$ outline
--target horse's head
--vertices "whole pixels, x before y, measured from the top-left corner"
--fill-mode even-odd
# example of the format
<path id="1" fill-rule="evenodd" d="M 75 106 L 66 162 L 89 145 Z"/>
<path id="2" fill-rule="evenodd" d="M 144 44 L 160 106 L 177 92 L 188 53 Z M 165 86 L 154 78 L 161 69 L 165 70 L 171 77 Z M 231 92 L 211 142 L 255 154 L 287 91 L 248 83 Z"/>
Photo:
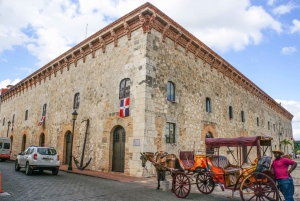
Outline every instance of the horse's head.
<path id="1" fill-rule="evenodd" d="M 142 161 L 142 167 L 146 167 L 146 164 L 147 160 L 153 161 L 154 153 L 150 152 L 142 152 L 144 153 L 139 153 L 141 154 L 140 158 Z"/>

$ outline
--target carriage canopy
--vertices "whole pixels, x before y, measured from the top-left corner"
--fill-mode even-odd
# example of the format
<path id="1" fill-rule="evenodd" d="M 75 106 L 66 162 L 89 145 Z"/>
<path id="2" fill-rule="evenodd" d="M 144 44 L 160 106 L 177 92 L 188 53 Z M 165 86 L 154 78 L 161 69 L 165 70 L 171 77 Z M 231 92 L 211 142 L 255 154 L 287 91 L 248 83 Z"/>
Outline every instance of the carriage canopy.
<path id="1" fill-rule="evenodd" d="M 222 146 L 234 147 L 249 146 L 270 146 L 269 143 L 271 142 L 272 138 L 270 137 L 261 136 L 258 136 L 254 137 L 246 137 L 228 138 L 205 138 L 206 147 L 209 148 L 218 148 Z"/>

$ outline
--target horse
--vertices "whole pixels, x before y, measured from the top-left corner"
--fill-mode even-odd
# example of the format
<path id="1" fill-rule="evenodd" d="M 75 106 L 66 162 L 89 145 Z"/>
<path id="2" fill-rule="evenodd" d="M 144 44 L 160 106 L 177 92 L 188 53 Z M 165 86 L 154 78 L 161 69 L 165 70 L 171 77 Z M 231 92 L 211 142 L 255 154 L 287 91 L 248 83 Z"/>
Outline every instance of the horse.
<path id="1" fill-rule="evenodd" d="M 160 181 L 164 181 L 165 179 L 165 172 L 168 171 L 170 172 L 172 177 L 177 174 L 170 170 L 175 169 L 178 171 L 183 172 L 184 172 L 183 168 L 181 166 L 178 158 L 173 154 L 169 154 L 166 152 L 156 152 L 155 154 L 152 152 L 142 152 L 141 155 L 140 159 L 142 160 L 142 167 L 145 168 L 146 168 L 146 162 L 149 161 L 155 166 L 157 176 L 157 180 L 158 184 L 157 189 L 160 189 Z"/>

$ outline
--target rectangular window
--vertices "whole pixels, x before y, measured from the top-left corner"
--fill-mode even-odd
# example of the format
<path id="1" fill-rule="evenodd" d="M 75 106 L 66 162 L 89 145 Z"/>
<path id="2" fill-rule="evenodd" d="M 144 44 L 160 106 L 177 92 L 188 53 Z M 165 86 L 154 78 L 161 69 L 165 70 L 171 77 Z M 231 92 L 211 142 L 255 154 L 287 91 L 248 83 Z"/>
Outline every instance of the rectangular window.
<path id="1" fill-rule="evenodd" d="M 4 143 L 4 145 L 3 149 L 10 149 L 10 143 Z"/>
<path id="2" fill-rule="evenodd" d="M 175 125 L 176 124 L 167 122 L 166 125 L 166 136 L 165 134 L 166 138 L 166 143 L 175 143 Z"/>
<path id="3" fill-rule="evenodd" d="M 275 124 L 273 124 L 273 129 L 275 132 Z"/>
<path id="4" fill-rule="evenodd" d="M 268 122 L 268 130 L 270 130 L 270 122 Z"/>

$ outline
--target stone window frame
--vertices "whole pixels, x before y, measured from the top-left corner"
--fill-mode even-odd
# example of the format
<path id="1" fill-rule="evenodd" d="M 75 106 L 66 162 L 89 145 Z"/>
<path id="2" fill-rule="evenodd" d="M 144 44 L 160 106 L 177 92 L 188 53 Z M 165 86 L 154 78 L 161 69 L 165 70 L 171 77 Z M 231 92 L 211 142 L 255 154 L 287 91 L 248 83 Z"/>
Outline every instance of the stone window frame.
<path id="1" fill-rule="evenodd" d="M 74 94 L 73 109 L 75 110 L 79 108 L 80 102 L 80 93 L 78 92 Z"/>
<path id="2" fill-rule="evenodd" d="M 171 122 L 166 122 L 166 133 L 165 135 L 166 139 L 166 143 L 170 143 L 171 144 L 176 142 L 175 138 L 176 124 Z M 172 125 L 172 129 L 171 131 L 171 127 Z"/>
<path id="3" fill-rule="evenodd" d="M 175 101 L 176 94 L 175 93 L 175 85 L 172 81 L 168 81 L 167 84 L 167 100 L 174 103 Z"/>
<path id="4" fill-rule="evenodd" d="M 231 106 L 229 106 L 229 120 L 232 120 L 233 118 L 233 107 Z"/>
<path id="5" fill-rule="evenodd" d="M 273 124 L 273 129 L 275 132 L 276 129 L 275 124 Z"/>
<path id="6" fill-rule="evenodd" d="M 5 116 L 3 119 L 3 127 L 5 124 Z"/>
<path id="7" fill-rule="evenodd" d="M 125 78 L 120 81 L 119 90 L 119 98 L 120 100 L 125 98 L 130 97 L 130 78 Z"/>
<path id="8" fill-rule="evenodd" d="M 14 124 L 15 118 L 15 114 L 13 114 L 12 119 L 12 123 L 11 121 L 12 125 L 11 130 L 13 131 Z"/>
<path id="9" fill-rule="evenodd" d="M 26 110 L 25 113 L 25 121 L 28 120 L 28 110 Z"/>
<path id="10" fill-rule="evenodd" d="M 268 120 L 268 130 L 270 130 L 270 122 Z"/>
<path id="11" fill-rule="evenodd" d="M 257 127 L 259 127 L 259 117 L 257 117 Z"/>
<path id="12" fill-rule="evenodd" d="M 211 113 L 211 99 L 208 97 L 206 97 L 206 111 L 207 113 Z"/>

